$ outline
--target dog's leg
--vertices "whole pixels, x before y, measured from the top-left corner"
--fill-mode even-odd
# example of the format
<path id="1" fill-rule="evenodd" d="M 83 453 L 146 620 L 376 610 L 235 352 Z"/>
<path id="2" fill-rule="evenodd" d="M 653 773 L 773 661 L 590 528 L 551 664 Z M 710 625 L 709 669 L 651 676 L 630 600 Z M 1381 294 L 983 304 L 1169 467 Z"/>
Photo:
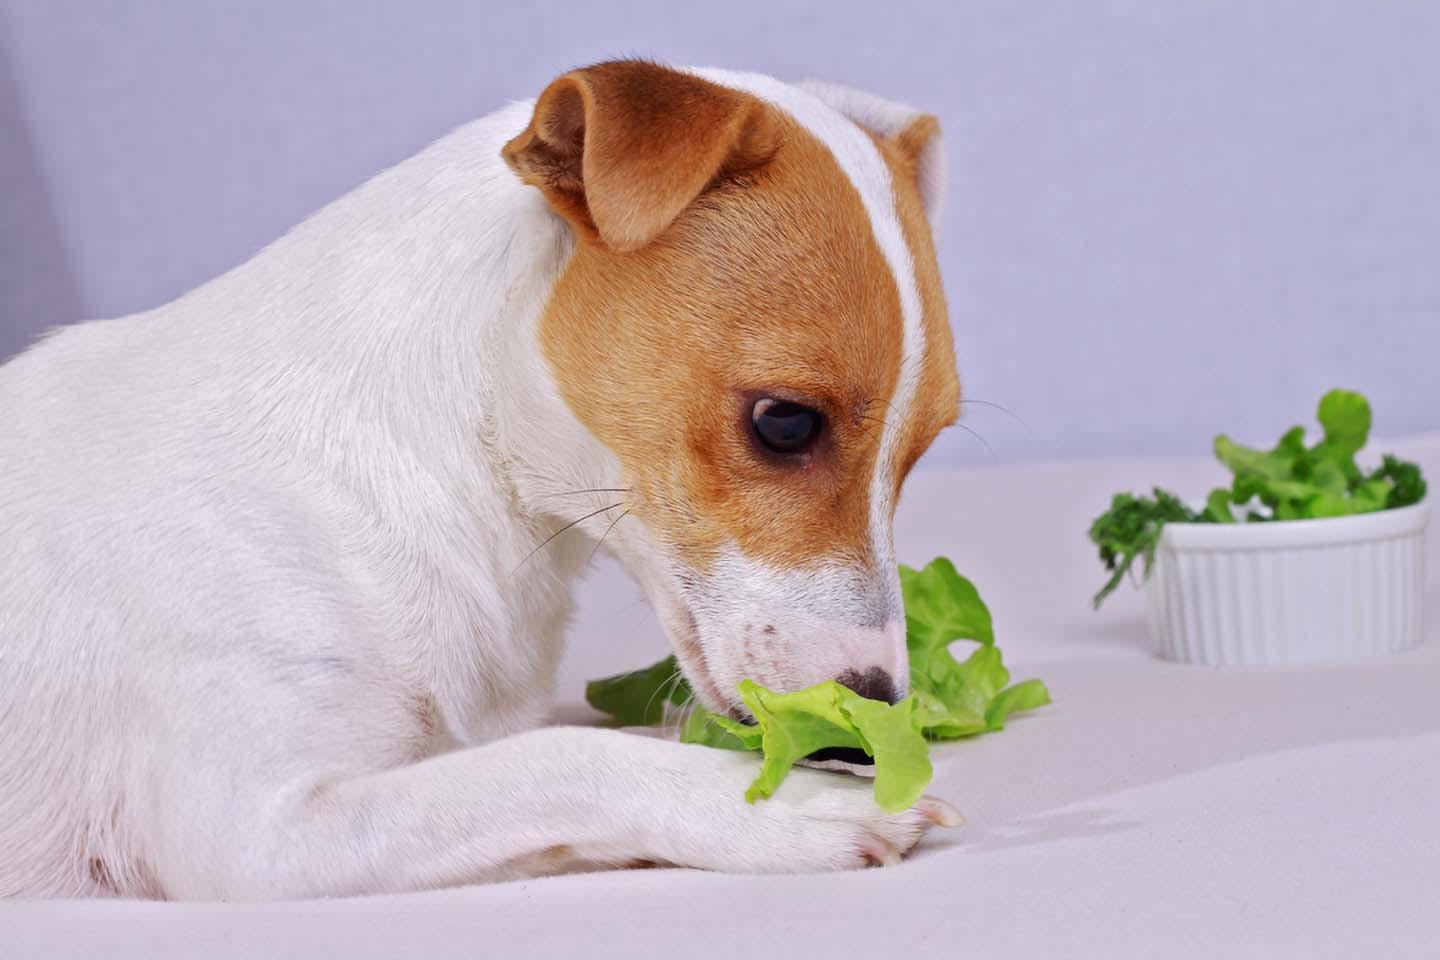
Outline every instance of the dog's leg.
<path id="1" fill-rule="evenodd" d="M 236 831 L 233 863 L 208 865 L 197 874 L 219 886 L 204 890 L 167 889 L 170 895 L 260 898 L 406 891 L 552 872 L 561 864 L 620 865 L 649 862 L 740 872 L 795 872 L 843 869 L 898 860 L 932 823 L 957 824 L 960 817 L 945 803 L 928 798 L 909 811 L 887 815 L 873 804 L 869 780 L 809 770 L 795 770 L 772 799 L 747 805 L 742 792 L 757 770 L 755 756 L 599 729 L 562 727 L 539 730 L 394 769 L 320 785 L 300 800 L 259 821 L 256 836 Z M 276 806 L 257 796 L 259 809 Z"/>

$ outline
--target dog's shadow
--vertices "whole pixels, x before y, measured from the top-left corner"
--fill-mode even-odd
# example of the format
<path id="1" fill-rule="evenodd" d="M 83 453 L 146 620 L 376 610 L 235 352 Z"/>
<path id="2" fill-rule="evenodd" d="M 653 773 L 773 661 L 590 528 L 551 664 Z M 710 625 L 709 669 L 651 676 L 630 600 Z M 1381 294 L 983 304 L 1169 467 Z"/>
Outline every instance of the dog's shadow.
<path id="1" fill-rule="evenodd" d="M 1116 819 L 1114 813 L 1104 808 L 1088 808 L 1040 814 L 992 825 L 968 823 L 962 830 L 932 832 L 916 853 L 922 857 L 949 851 L 961 852 L 968 855 L 992 853 L 1058 842 L 1092 838 L 1119 833 L 1136 828 L 1139 824 L 1133 821 Z"/>

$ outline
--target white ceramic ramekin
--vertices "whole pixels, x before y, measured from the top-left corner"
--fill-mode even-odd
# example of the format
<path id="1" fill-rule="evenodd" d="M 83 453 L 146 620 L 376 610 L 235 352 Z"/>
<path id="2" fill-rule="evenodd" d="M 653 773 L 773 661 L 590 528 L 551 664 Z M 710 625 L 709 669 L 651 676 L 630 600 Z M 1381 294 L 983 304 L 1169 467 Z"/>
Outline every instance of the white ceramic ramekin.
<path id="1" fill-rule="evenodd" d="M 1428 518 L 1427 502 L 1409 507 L 1341 518 L 1245 524 L 1166 524 L 1146 588 L 1152 638 L 1158 654 L 1165 659 L 1214 666 L 1342 661 L 1396 652 L 1421 641 L 1424 583 L 1424 539 Z"/>

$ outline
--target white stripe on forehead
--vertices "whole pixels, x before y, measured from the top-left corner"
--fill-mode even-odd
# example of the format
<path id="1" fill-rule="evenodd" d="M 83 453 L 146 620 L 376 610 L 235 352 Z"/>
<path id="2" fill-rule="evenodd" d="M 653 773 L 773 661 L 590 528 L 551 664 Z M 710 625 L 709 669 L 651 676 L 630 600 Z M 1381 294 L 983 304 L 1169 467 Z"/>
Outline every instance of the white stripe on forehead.
<path id="1" fill-rule="evenodd" d="M 907 419 L 921 369 L 925 347 L 921 302 L 910 248 L 904 238 L 896 209 L 890 172 L 873 141 L 859 126 L 810 92 L 764 75 L 705 68 L 691 70 L 694 74 L 722 86 L 745 91 L 789 114 L 829 149 L 843 173 L 859 193 L 877 243 L 896 282 L 903 321 L 901 366 L 894 395 L 890 400 L 872 487 L 871 506 L 871 533 L 877 564 L 893 566 L 893 549 L 887 532 L 892 505 L 890 478 L 896 468 L 901 426 Z"/>

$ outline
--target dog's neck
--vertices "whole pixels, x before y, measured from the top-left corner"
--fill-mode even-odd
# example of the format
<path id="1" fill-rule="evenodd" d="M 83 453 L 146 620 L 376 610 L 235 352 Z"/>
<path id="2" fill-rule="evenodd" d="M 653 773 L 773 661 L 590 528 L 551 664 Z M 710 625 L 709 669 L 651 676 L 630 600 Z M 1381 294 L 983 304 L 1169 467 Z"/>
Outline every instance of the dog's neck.
<path id="1" fill-rule="evenodd" d="M 539 192 L 520 183 L 500 158 L 500 147 L 526 122 L 530 106 L 520 103 L 458 130 L 330 205 L 248 263 L 190 294 L 216 323 L 205 334 L 223 388 L 239 399 L 238 426 L 261 456 L 300 456 L 305 470 L 317 470 L 369 500 L 417 503 L 424 489 L 394 489 L 395 485 L 428 479 L 463 499 L 467 486 L 489 483 L 525 517 L 566 514 L 578 505 L 559 498 L 562 491 L 613 484 L 613 462 L 563 404 L 537 343 L 537 320 L 574 244 L 569 228 L 550 212 Z M 193 340 L 194 329 L 174 333 Z"/>

